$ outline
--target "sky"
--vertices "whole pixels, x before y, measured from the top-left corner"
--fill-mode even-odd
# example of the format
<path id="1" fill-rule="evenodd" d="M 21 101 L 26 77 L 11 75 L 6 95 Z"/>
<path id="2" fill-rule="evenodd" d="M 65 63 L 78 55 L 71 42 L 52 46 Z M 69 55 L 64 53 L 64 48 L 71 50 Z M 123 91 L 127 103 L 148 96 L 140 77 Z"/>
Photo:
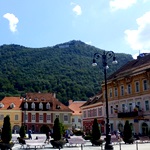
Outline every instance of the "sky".
<path id="1" fill-rule="evenodd" d="M 104 50 L 110 51 L 114 51 L 116 53 L 122 53 L 131 54 L 135 58 L 139 53 L 148 52 L 150 53 L 150 0 L 0 0 L 0 45 L 7 44 L 16 44 L 28 47 L 36 48 L 40 48 L 44 47 L 53 46 L 73 40 L 79 40 L 88 44 Z"/>

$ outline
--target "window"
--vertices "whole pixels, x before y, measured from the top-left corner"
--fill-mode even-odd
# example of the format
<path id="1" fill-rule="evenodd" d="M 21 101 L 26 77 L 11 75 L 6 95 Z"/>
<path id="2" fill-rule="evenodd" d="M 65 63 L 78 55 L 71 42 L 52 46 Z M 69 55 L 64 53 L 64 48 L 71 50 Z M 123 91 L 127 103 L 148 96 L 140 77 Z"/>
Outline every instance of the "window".
<path id="1" fill-rule="evenodd" d="M 47 115 L 47 120 L 50 121 L 51 119 L 51 115 Z"/>
<path id="2" fill-rule="evenodd" d="M 90 117 L 90 110 L 88 110 L 88 117 Z"/>
<path id="3" fill-rule="evenodd" d="M 3 120 L 4 119 L 4 115 L 0 115 L 0 120 Z"/>
<path id="4" fill-rule="evenodd" d="M 133 109 L 132 104 L 133 103 L 129 103 L 129 110 L 131 113 Z"/>
<path id="5" fill-rule="evenodd" d="M 83 112 L 83 117 L 86 118 L 86 111 Z"/>
<path id="6" fill-rule="evenodd" d="M 112 115 L 113 113 L 113 106 L 112 105 L 110 110 Z"/>
<path id="7" fill-rule="evenodd" d="M 145 90 L 143 91 L 148 90 L 148 85 L 147 80 L 143 80 L 143 90 Z"/>
<path id="8" fill-rule="evenodd" d="M 18 115 L 15 115 L 15 120 L 18 120 L 19 116 L 18 118 Z"/>
<path id="9" fill-rule="evenodd" d="M 32 120 L 35 120 L 35 115 L 32 115 Z"/>
<path id="10" fill-rule="evenodd" d="M 93 115 L 94 117 L 97 116 L 97 109 L 93 109 Z"/>
<path id="11" fill-rule="evenodd" d="M 102 116 L 102 107 L 100 108 L 98 108 L 98 116 Z"/>
<path id="12" fill-rule="evenodd" d="M 125 112 L 125 104 L 122 104 L 122 112 Z"/>
<path id="13" fill-rule="evenodd" d="M 131 84 L 128 84 L 127 86 L 127 90 L 128 94 L 131 94 Z"/>
<path id="14" fill-rule="evenodd" d="M 121 92 L 121 96 L 125 95 L 124 94 L 124 86 L 122 84 L 120 88 Z"/>
<path id="15" fill-rule="evenodd" d="M 50 109 L 50 103 L 47 103 L 46 105 L 46 109 Z"/>
<path id="16" fill-rule="evenodd" d="M 64 115 L 64 121 L 68 121 L 68 115 Z"/>
<path id="17" fill-rule="evenodd" d="M 145 101 L 145 110 L 148 111 L 149 111 L 149 101 L 147 101 L 149 100 Z"/>
<path id="18" fill-rule="evenodd" d="M 82 119 L 78 118 L 78 122 L 81 122 L 81 120 Z"/>
<path id="19" fill-rule="evenodd" d="M 57 113 L 56 118 L 59 118 L 59 115 Z"/>
<path id="20" fill-rule="evenodd" d="M 119 96 L 118 95 L 118 91 L 117 87 L 115 87 L 114 92 L 115 97 Z"/>
<path id="21" fill-rule="evenodd" d="M 39 116 L 39 120 L 43 121 L 43 115 L 40 114 Z"/>
<path id="22" fill-rule="evenodd" d="M 43 108 L 43 105 L 40 101 L 39 108 L 40 109 L 42 110 Z"/>
<path id="23" fill-rule="evenodd" d="M 72 118 L 72 122 L 75 122 L 75 120 L 76 119 Z"/>
<path id="24" fill-rule="evenodd" d="M 28 109 L 28 103 L 26 103 L 28 102 L 24 103 L 24 108 L 27 109 Z"/>
<path id="25" fill-rule="evenodd" d="M 136 105 L 137 106 L 140 111 L 141 109 L 141 105 L 140 107 L 141 103 L 139 102 L 137 102 Z"/>
<path id="26" fill-rule="evenodd" d="M 135 92 L 139 92 L 139 82 L 137 82 L 139 81 L 135 82 Z"/>
<path id="27" fill-rule="evenodd" d="M 109 97 L 112 97 L 112 89 L 109 89 Z"/>
<path id="28" fill-rule="evenodd" d="M 35 105 L 34 101 L 31 105 L 31 108 L 34 109 L 35 109 Z"/>

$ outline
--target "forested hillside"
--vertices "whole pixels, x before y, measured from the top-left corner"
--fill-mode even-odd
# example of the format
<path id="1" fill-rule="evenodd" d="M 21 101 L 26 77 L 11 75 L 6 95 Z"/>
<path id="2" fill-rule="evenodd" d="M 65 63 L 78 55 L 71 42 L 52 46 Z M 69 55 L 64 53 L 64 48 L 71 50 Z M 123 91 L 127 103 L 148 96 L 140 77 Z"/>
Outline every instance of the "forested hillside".
<path id="1" fill-rule="evenodd" d="M 99 65 L 96 67 L 92 67 L 93 56 L 95 52 L 102 52 L 102 50 L 86 44 L 80 41 L 71 41 L 66 43 L 60 44 L 52 47 L 36 48 L 30 48 L 18 45 L 4 45 L 0 46 L 0 97 L 7 96 L 21 95 L 27 92 L 55 92 L 57 97 L 61 102 L 66 103 L 69 99 L 78 100 L 86 100 L 90 97 L 97 93 L 100 89 L 100 85 L 103 79 L 103 69 L 101 59 L 99 61 Z M 118 63 L 117 65 L 111 65 L 111 61 L 109 64 L 108 75 L 109 75 L 119 68 L 128 61 L 133 59 L 131 55 L 127 54 L 123 54 L 117 53 L 116 56 Z"/>

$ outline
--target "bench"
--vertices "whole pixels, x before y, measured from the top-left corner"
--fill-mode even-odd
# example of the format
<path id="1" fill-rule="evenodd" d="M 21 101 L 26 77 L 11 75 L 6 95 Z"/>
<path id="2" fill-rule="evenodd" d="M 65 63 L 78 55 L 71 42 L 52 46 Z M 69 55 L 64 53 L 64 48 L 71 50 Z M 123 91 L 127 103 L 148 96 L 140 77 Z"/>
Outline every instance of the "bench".
<path id="1" fill-rule="evenodd" d="M 85 144 L 87 142 L 82 138 L 75 137 L 68 139 L 69 146 L 74 146 L 72 145 L 78 146 L 76 145 L 81 145 L 81 146 Z"/>
<path id="2" fill-rule="evenodd" d="M 45 144 L 43 140 L 25 140 L 25 144 L 23 144 L 23 149 L 25 145 L 27 150 L 27 148 L 30 148 L 34 147 L 34 149 L 41 148 L 45 148 Z"/>
<path id="3" fill-rule="evenodd" d="M 142 143 L 149 143 L 150 142 L 150 138 L 147 136 L 143 136 L 139 137 L 139 138 L 138 142 L 139 141 Z"/>

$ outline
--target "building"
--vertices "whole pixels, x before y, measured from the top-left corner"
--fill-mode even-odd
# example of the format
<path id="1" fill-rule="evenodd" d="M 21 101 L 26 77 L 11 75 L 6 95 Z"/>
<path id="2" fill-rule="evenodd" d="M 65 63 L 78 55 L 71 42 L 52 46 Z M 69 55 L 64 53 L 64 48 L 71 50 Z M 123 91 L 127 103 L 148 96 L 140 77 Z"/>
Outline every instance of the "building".
<path id="1" fill-rule="evenodd" d="M 73 131 L 75 129 L 82 129 L 83 128 L 82 123 L 82 117 L 81 108 L 80 107 L 86 102 L 84 101 L 77 101 L 69 100 L 69 106 L 68 106 L 73 112 L 71 117 L 72 123 L 72 127 Z"/>
<path id="2" fill-rule="evenodd" d="M 150 130 L 150 54 L 141 54 L 137 57 L 138 58 L 127 63 L 110 76 L 108 77 L 107 81 L 109 110 L 109 115 L 111 131 L 118 130 L 123 131 L 123 128 L 126 120 L 129 120 L 131 126 L 132 126 L 134 133 L 146 135 L 148 134 L 148 130 Z M 105 106 L 105 87 L 103 83 L 102 86 L 102 90 L 104 102 L 104 108 Z"/>
<path id="3" fill-rule="evenodd" d="M 27 93 L 23 99 L 22 106 L 23 115 L 23 119 L 22 121 L 25 126 L 26 126 L 27 130 L 30 129 L 34 132 L 38 133 L 39 132 L 43 132 L 45 131 L 45 127 L 48 126 L 51 130 L 54 124 L 54 120 L 59 117 L 59 121 L 65 125 L 65 128 L 70 128 L 71 126 L 71 118 L 72 110 L 68 108 L 68 107 L 64 105 L 56 98 L 56 94 L 54 93 L 42 93 L 38 92 L 40 93 Z"/>
<path id="4" fill-rule="evenodd" d="M 19 98 L 21 97 L 3 97 L 5 98 L 1 100 L 0 103 L 0 128 L 4 127 L 3 126 L 4 116 L 5 118 L 8 114 L 10 116 L 10 120 L 12 129 L 12 131 L 18 133 L 22 124 L 22 112 L 21 107 L 22 99 Z"/>
<path id="5" fill-rule="evenodd" d="M 92 127 L 94 119 L 96 118 L 98 122 L 102 133 L 104 133 L 104 126 L 105 122 L 104 117 L 103 99 L 102 93 L 100 91 L 100 93 L 93 97 L 89 98 L 87 102 L 85 103 L 80 107 L 82 112 L 83 124 L 83 130 L 88 133 L 89 132 L 92 130 Z"/>

